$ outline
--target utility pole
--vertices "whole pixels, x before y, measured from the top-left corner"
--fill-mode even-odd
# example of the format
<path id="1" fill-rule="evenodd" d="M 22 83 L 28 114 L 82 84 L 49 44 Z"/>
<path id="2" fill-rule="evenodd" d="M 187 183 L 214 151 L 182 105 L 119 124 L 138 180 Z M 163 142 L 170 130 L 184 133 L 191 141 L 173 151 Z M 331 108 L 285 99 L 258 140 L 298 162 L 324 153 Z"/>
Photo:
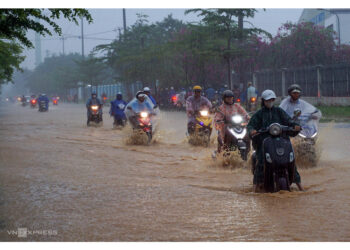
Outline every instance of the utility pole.
<path id="1" fill-rule="evenodd" d="M 121 28 L 118 28 L 119 34 L 119 38 L 118 36 L 120 42 L 121 38 Z"/>
<path id="2" fill-rule="evenodd" d="M 126 32 L 126 12 L 124 7 L 123 9 L 123 21 L 124 35 Z"/>
<path id="3" fill-rule="evenodd" d="M 65 55 L 65 41 L 66 37 L 65 39 L 63 35 L 62 38 L 59 39 L 62 40 L 62 47 L 63 55 Z"/>
<path id="4" fill-rule="evenodd" d="M 82 46 L 82 56 L 84 59 L 84 37 L 83 22 L 83 17 L 81 17 L 81 32 Z"/>

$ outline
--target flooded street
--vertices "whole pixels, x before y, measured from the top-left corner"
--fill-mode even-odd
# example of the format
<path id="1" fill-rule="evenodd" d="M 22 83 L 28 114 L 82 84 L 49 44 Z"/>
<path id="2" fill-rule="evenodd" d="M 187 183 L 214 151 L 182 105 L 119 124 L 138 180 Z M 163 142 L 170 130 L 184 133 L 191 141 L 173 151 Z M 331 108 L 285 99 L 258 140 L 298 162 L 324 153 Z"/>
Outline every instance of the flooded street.
<path id="1" fill-rule="evenodd" d="M 274 194 L 252 194 L 252 174 L 247 166 L 231 170 L 222 167 L 212 161 L 211 154 L 216 145 L 209 148 L 195 147 L 188 144 L 185 137 L 186 115 L 180 112 L 162 112 L 160 120 L 160 128 L 154 142 L 150 146 L 126 145 L 125 140 L 125 130 L 112 130 L 112 120 L 108 114 L 109 107 L 104 109 L 104 123 L 102 127 L 86 127 L 86 111 L 84 105 L 62 104 L 50 108 L 49 113 L 40 113 L 35 109 L 11 105 L 0 107 L 0 241 L 7 241 L 350 241 L 350 156 L 350 125 L 328 123 L 321 126 L 319 142 L 323 150 L 318 167 L 309 169 L 299 169 L 306 192 L 298 192 L 294 183 L 293 191 Z M 25 239 L 9 233 L 20 228 L 31 230 L 55 230 L 55 235 L 28 235 Z"/>

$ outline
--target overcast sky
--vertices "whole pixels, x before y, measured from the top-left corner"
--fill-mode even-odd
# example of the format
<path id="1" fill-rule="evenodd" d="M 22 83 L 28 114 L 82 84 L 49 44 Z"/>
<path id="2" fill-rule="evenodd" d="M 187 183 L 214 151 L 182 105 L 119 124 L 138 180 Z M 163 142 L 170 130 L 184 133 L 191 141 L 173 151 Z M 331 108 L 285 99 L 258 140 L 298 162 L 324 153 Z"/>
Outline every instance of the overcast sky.
<path id="1" fill-rule="evenodd" d="M 85 36 L 84 43 L 84 51 L 86 56 L 96 45 L 109 43 L 119 35 L 117 29 L 123 27 L 122 14 L 122 9 L 112 8 L 106 9 L 89 9 L 94 21 L 90 26 L 84 21 L 84 32 Z M 301 14 L 303 9 L 298 8 L 273 9 L 269 8 L 264 11 L 260 9 L 253 19 L 248 19 L 252 24 L 269 32 L 273 35 L 277 34 L 277 29 L 284 23 L 288 21 L 297 22 Z M 172 14 L 174 18 L 182 20 L 185 22 L 193 22 L 201 20 L 194 14 L 184 15 L 185 9 L 135 9 L 126 8 L 126 20 L 127 26 L 134 24 L 137 18 L 135 14 L 140 13 L 148 15 L 150 23 L 161 21 L 168 15 Z M 52 37 L 42 37 L 41 45 L 42 59 L 48 55 L 63 53 L 63 43 L 55 33 Z M 65 20 L 59 20 L 58 22 L 62 29 L 64 35 L 72 35 L 81 36 L 81 27 L 69 22 Z M 67 38 L 65 41 L 65 54 L 75 52 L 81 53 L 81 39 L 77 38 Z M 32 49 L 24 51 L 27 58 L 23 63 L 22 66 L 33 70 L 35 62 L 35 51 Z M 34 32 L 29 32 L 28 35 L 34 45 Z"/>

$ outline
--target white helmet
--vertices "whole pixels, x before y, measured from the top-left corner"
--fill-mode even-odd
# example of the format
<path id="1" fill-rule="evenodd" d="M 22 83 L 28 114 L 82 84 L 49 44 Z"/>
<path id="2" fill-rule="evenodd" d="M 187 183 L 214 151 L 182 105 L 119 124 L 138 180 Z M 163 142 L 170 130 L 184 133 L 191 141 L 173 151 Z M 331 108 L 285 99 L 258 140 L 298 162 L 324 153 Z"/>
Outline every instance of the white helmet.
<path id="1" fill-rule="evenodd" d="M 261 98 L 265 100 L 276 99 L 276 95 L 275 95 L 274 91 L 268 89 L 264 91 L 263 90 L 261 97 Z"/>
<path id="2" fill-rule="evenodd" d="M 148 92 L 150 92 L 152 90 L 148 87 L 144 87 L 143 91 Z"/>

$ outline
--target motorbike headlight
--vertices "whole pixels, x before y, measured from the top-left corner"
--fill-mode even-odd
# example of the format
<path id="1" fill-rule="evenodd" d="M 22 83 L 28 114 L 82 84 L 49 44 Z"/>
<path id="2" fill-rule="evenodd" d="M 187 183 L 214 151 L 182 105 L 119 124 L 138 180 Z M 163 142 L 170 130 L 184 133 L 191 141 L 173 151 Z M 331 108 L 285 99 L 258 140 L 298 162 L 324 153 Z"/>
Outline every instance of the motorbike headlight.
<path id="1" fill-rule="evenodd" d="M 311 137 L 312 138 L 316 137 L 318 133 L 319 132 L 315 132 Z"/>
<path id="2" fill-rule="evenodd" d="M 242 123 L 243 119 L 242 116 L 236 115 L 232 117 L 232 121 L 237 124 L 238 124 Z"/>
<path id="3" fill-rule="evenodd" d="M 282 131 L 282 129 L 280 125 L 276 123 L 275 123 L 271 125 L 269 129 L 269 133 L 274 136 L 280 135 Z"/>
<path id="4" fill-rule="evenodd" d="M 94 110 L 98 110 L 98 106 L 96 105 L 94 105 L 90 107 L 92 108 L 90 109 Z"/>
<path id="5" fill-rule="evenodd" d="M 202 110 L 201 112 L 200 110 L 200 115 L 203 116 L 208 116 L 208 111 L 206 110 Z"/>
<path id="6" fill-rule="evenodd" d="M 256 97 L 252 97 L 251 100 L 251 102 L 255 102 L 256 101 Z"/>
<path id="7" fill-rule="evenodd" d="M 140 115 L 142 118 L 147 118 L 148 117 L 148 113 L 146 112 L 141 112 Z"/>
<path id="8" fill-rule="evenodd" d="M 305 137 L 307 136 L 301 133 L 298 134 L 298 135 L 303 138 L 307 138 Z"/>

